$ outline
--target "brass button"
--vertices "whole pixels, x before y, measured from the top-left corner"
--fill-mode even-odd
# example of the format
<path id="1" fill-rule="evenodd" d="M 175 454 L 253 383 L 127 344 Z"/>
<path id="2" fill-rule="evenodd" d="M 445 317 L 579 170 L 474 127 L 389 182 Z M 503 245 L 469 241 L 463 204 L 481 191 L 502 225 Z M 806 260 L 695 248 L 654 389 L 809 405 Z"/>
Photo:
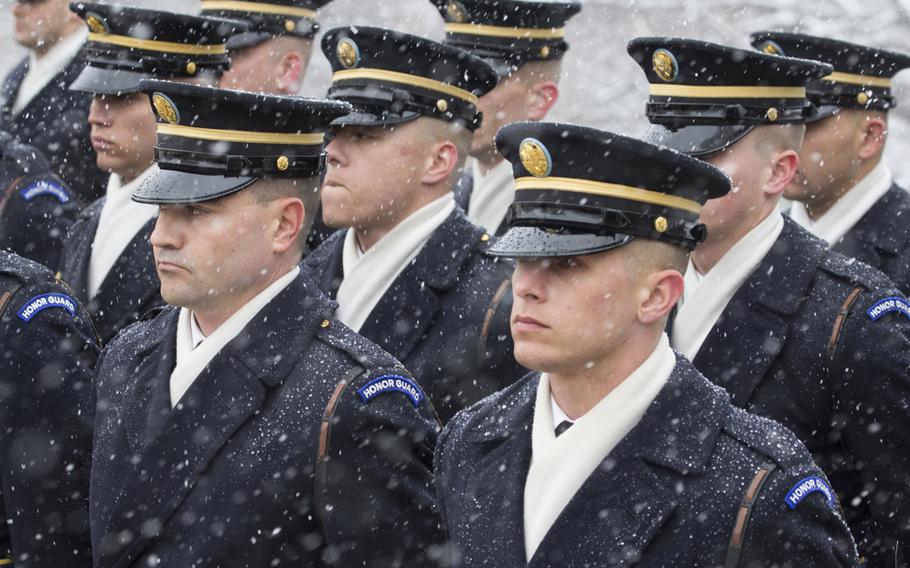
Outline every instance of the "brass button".
<path id="1" fill-rule="evenodd" d="M 439 99 L 436 104 L 436 106 L 439 112 L 446 112 L 448 109 L 448 102 L 444 99 Z"/>
<path id="2" fill-rule="evenodd" d="M 323 320 L 320 325 L 321 328 L 328 328 L 330 325 L 330 320 Z"/>
<path id="3" fill-rule="evenodd" d="M 551 52 L 550 47 L 548 46 L 543 46 L 540 50 L 540 56 L 543 58 L 548 58 Z"/>
<path id="4" fill-rule="evenodd" d="M 286 171 L 289 167 L 290 163 L 288 157 L 284 156 L 279 156 L 276 161 L 276 166 L 279 171 Z"/>
<path id="5" fill-rule="evenodd" d="M 490 240 L 490 235 L 486 233 L 485 233 L 481 236 L 480 240 L 483 242 L 486 242 Z"/>
<path id="6" fill-rule="evenodd" d="M 768 121 L 773 122 L 777 121 L 779 117 L 779 113 L 777 109 L 771 106 L 766 113 L 766 117 Z"/>
<path id="7" fill-rule="evenodd" d="M 864 91 L 857 94 L 856 99 L 859 104 L 863 105 L 867 104 L 870 98 L 868 94 Z"/>
<path id="8" fill-rule="evenodd" d="M 191 75 L 195 74 L 197 70 L 197 65 L 194 61 L 189 61 L 186 65 L 186 72 Z"/>
<path id="9" fill-rule="evenodd" d="M 285 23 L 285 28 L 287 32 L 291 32 L 295 31 L 296 27 L 296 23 L 292 20 L 286 20 Z"/>
<path id="10" fill-rule="evenodd" d="M 668 221 L 665 217 L 661 216 L 654 220 L 654 226 L 656 231 L 660 233 L 666 232 L 668 228 Z"/>

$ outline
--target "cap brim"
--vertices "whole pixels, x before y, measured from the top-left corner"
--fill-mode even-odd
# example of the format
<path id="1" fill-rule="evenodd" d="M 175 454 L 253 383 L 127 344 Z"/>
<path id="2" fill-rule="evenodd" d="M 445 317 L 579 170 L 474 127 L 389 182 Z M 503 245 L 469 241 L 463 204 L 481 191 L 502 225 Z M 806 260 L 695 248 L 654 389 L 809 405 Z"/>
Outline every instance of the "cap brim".
<path id="1" fill-rule="evenodd" d="M 408 112 L 398 115 L 387 114 L 381 115 L 366 112 L 356 111 L 332 121 L 331 127 L 360 126 L 377 127 L 388 126 L 406 123 L 417 119 L 424 115 L 417 112 Z"/>
<path id="2" fill-rule="evenodd" d="M 87 65 L 76 79 L 70 86 L 70 90 L 101 95 L 115 95 L 138 92 L 140 81 L 151 78 L 150 74 L 128 70 L 101 68 Z"/>
<path id="3" fill-rule="evenodd" d="M 207 175 L 170 170 L 156 170 L 145 179 L 133 193 L 132 200 L 141 203 L 160 204 L 196 203 L 217 199 L 237 192 L 249 186 L 260 179 L 256 177 L 228 177 L 217 175 Z"/>
<path id="4" fill-rule="evenodd" d="M 691 125 L 672 130 L 662 125 L 652 125 L 644 137 L 645 141 L 670 148 L 693 157 L 704 156 L 723 150 L 741 139 L 753 129 L 755 125 Z"/>
<path id="5" fill-rule="evenodd" d="M 588 233 L 552 233 L 540 227 L 519 226 L 509 228 L 506 233 L 494 241 L 487 251 L 492 256 L 512 258 L 534 258 L 576 256 L 603 252 L 617 248 L 631 242 L 634 236 L 618 233 L 599 235 Z"/>

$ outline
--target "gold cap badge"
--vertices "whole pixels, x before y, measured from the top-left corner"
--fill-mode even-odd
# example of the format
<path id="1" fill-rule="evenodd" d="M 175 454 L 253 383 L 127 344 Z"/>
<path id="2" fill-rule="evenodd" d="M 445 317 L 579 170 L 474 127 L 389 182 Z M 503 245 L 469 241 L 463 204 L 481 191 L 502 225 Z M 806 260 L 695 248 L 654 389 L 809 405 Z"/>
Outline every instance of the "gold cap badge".
<path id="1" fill-rule="evenodd" d="M 520 159 L 525 169 L 532 175 L 536 177 L 547 177 L 550 173 L 552 169 L 552 160 L 548 150 L 540 141 L 532 138 L 528 138 L 522 141 L 519 150 Z"/>
<path id="2" fill-rule="evenodd" d="M 458 23 L 463 23 L 467 21 L 467 12 L 463 5 L 459 2 L 452 0 L 446 5 L 446 18 L 449 22 Z"/>
<path id="3" fill-rule="evenodd" d="M 178 124 L 180 121 L 180 114 L 172 100 L 162 93 L 154 93 L 152 98 L 153 104 L 157 114 L 161 119 L 170 124 Z"/>
<path id="4" fill-rule="evenodd" d="M 352 40 L 348 38 L 344 38 L 337 44 L 336 52 L 339 62 L 346 68 L 351 68 L 356 66 L 360 60 L 360 53 L 357 44 Z"/>
<path id="5" fill-rule="evenodd" d="M 109 30 L 105 21 L 102 17 L 94 13 L 89 12 L 86 17 L 85 21 L 90 31 L 97 34 L 102 34 L 109 33 Z"/>
<path id="6" fill-rule="evenodd" d="M 675 57 L 672 53 L 665 49 L 659 49 L 652 55 L 652 65 L 655 72 L 661 79 L 667 82 L 672 82 L 678 77 L 679 71 L 678 63 Z"/>

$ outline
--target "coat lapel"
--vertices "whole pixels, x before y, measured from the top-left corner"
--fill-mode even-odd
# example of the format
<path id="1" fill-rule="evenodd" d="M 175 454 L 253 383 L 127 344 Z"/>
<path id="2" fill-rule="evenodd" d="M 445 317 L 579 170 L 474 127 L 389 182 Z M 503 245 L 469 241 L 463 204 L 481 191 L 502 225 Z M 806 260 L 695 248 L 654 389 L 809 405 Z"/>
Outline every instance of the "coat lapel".
<path id="1" fill-rule="evenodd" d="M 124 526 L 112 527 L 119 532 L 127 530 L 138 537 L 107 566 L 127 567 L 163 529 L 209 465 L 233 435 L 261 409 L 269 391 L 280 386 L 307 349 L 314 336 L 310 333 L 286 333 L 287 329 L 318 330 L 318 323 L 334 309 L 306 278 L 298 277 L 263 309 L 239 334 L 218 353 L 194 382 L 176 407 L 163 417 L 149 416 L 160 409 L 136 406 L 157 396 L 141 396 L 130 402 L 131 412 L 143 417 L 149 439 L 131 476 L 120 476 L 132 483 L 142 483 L 146 491 L 125 491 L 123 501 L 118 503 L 113 518 L 123 520 Z M 169 375 L 174 365 L 165 366 L 163 361 L 152 371 L 156 382 Z M 163 341 L 157 349 L 166 353 L 170 348 L 170 341 Z M 146 522 L 150 519 L 161 521 L 151 529 Z M 175 310 L 173 327 L 177 326 Z M 150 387 L 154 394 L 156 385 Z"/>
<path id="2" fill-rule="evenodd" d="M 826 252 L 825 244 L 807 233 L 786 216 L 784 229 L 772 248 L 757 268 L 735 294 L 704 342 L 693 361 L 697 369 L 728 392 L 736 406 L 745 407 L 786 345 L 790 332 L 788 318 L 798 311 L 812 283 L 818 266 Z M 787 287 L 779 286 L 781 282 L 787 282 Z"/>
<path id="3" fill-rule="evenodd" d="M 402 271 L 367 318 L 359 333 L 377 344 L 400 360 L 404 362 L 424 336 L 432 323 L 440 302 L 438 295 L 455 285 L 460 269 L 480 242 L 484 230 L 471 224 L 461 210 L 456 208 L 443 224 L 435 231 L 412 263 Z"/>
<path id="4" fill-rule="evenodd" d="M 680 358 L 670 378 L 641 420 L 604 460 L 585 482 L 551 527 L 528 566 L 534 568 L 558 565 L 568 555 L 574 554 L 580 565 L 588 561 L 598 565 L 633 566 L 671 517 L 680 500 L 679 491 L 687 477 L 703 474 L 725 417 L 726 395 L 703 380 L 686 360 Z"/>
<path id="5" fill-rule="evenodd" d="M 16 100 L 22 82 L 29 69 L 29 58 L 26 57 L 12 70 L 6 78 L 3 84 L 2 91 L 0 91 L 0 113 L 2 113 L 4 121 L 12 119 L 11 110 Z"/>
<path id="6" fill-rule="evenodd" d="M 886 263 L 904 250 L 910 241 L 910 197 L 904 189 L 895 184 L 888 191 L 832 249 L 851 258 L 856 258 L 880 270 L 884 269 Z"/>
<path id="7" fill-rule="evenodd" d="M 104 202 L 104 198 L 100 198 L 87 207 L 79 216 L 67 234 L 62 257 L 60 271 L 62 279 L 75 291 L 81 301 L 88 304 L 88 272 L 93 240 L 98 227 L 101 212 Z"/>

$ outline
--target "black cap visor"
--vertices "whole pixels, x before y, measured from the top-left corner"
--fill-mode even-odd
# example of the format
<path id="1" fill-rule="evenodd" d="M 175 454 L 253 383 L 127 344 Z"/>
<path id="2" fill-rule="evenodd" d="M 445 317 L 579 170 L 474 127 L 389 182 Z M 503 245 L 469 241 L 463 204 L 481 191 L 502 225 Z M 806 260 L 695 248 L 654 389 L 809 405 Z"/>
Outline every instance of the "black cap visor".
<path id="1" fill-rule="evenodd" d="M 88 64 L 68 88 L 72 91 L 84 92 L 99 95 L 118 95 L 139 92 L 140 81 L 151 78 L 150 74 L 132 70 L 96 67 Z"/>
<path id="2" fill-rule="evenodd" d="M 224 197 L 245 189 L 261 178 L 255 177 L 228 177 L 216 175 L 208 175 L 170 170 L 157 170 L 147 177 L 134 192 L 132 197 L 133 201 L 150 204 L 175 204 L 204 202 Z"/>
<path id="3" fill-rule="evenodd" d="M 705 156 L 722 150 L 732 145 L 751 132 L 755 125 L 736 124 L 738 125 L 694 125 L 681 127 L 674 130 L 661 125 L 652 125 L 644 137 L 645 141 L 670 148 L 693 157 Z"/>
<path id="4" fill-rule="evenodd" d="M 606 233 L 602 234 L 562 231 L 532 226 L 517 226 L 509 228 L 505 234 L 495 240 L 487 252 L 493 256 L 511 258 L 536 258 L 577 256 L 605 252 L 622 246 L 632 241 L 635 237 L 620 233 Z"/>

